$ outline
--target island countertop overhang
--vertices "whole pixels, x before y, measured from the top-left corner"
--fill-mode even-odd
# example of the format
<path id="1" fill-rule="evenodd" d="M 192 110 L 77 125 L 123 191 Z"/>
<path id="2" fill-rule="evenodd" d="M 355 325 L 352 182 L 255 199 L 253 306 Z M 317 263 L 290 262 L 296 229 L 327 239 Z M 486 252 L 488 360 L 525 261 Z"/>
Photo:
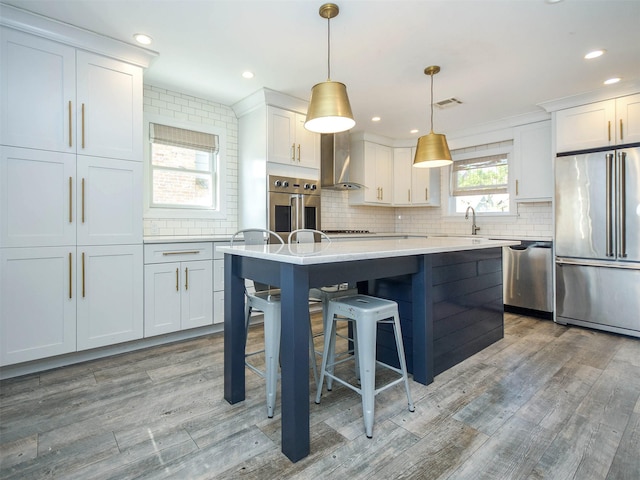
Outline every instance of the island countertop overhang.
<path id="1" fill-rule="evenodd" d="M 306 244 L 250 246 L 239 245 L 231 246 L 220 246 L 217 250 L 222 253 L 300 265 L 307 265 L 351 261 L 441 253 L 492 248 L 515 245 L 519 245 L 520 241 L 508 240 L 490 240 L 485 238 L 453 237 L 426 237 L 424 238 L 406 238 L 340 242 L 327 242 Z"/>

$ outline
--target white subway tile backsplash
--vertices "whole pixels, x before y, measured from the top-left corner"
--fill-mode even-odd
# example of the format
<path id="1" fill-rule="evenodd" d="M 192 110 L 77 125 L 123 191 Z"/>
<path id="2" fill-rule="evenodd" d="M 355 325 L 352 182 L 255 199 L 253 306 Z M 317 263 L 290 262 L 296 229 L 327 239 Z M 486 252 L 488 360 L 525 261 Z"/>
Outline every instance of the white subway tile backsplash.
<path id="1" fill-rule="evenodd" d="M 144 219 L 144 236 L 171 235 L 204 235 L 233 234 L 237 229 L 237 204 L 238 194 L 237 190 L 238 136 L 237 118 L 230 107 L 208 100 L 150 85 L 144 85 L 144 94 L 143 103 L 145 112 L 169 117 L 179 120 L 208 125 L 213 125 L 226 129 L 226 172 L 227 176 L 226 191 L 227 216 L 225 220 L 181 219 L 170 219 L 166 220 L 152 219 Z"/>

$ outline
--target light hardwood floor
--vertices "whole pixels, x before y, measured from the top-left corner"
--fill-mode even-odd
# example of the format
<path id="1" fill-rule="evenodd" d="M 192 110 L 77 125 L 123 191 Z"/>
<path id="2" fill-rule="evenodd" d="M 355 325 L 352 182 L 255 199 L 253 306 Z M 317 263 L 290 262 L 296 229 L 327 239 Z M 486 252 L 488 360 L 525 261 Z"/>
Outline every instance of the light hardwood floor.
<path id="1" fill-rule="evenodd" d="M 159 478 L 192 479 L 370 478 L 461 479 L 640 479 L 640 340 L 556 324 L 550 321 L 506 314 L 504 339 L 437 377 L 432 385 L 411 384 L 416 412 L 408 412 L 401 384 L 377 396 L 373 440 L 364 436 L 359 395 L 337 384 L 317 406 L 310 398 L 311 454 L 294 465 L 280 451 L 280 403 L 273 419 L 266 418 L 263 381 L 247 370 L 247 400 L 231 406 L 223 398 L 223 342 L 221 334 L 154 348 L 0 382 L 0 479 L 97 479 Z M 251 341 L 260 342 L 261 327 L 252 327 Z"/>

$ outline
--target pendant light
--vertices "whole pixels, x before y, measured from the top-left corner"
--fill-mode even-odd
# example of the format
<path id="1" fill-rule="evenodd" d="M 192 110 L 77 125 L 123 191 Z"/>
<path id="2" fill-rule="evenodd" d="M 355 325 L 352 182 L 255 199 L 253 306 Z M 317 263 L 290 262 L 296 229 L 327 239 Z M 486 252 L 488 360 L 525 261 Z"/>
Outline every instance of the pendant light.
<path id="1" fill-rule="evenodd" d="M 451 156 L 445 135 L 433 133 L 433 76 L 441 71 L 439 66 L 428 66 L 423 72 L 431 77 L 431 101 L 430 105 L 431 117 L 431 128 L 430 133 L 419 138 L 413 164 L 414 167 L 427 168 L 440 167 L 448 165 L 452 163 Z"/>
<path id="2" fill-rule="evenodd" d="M 304 126 L 307 130 L 317 133 L 337 133 L 351 129 L 355 124 L 345 85 L 343 83 L 331 81 L 330 74 L 330 19 L 338 16 L 339 10 L 337 4 L 327 3 L 320 7 L 319 12 L 320 16 L 327 19 L 328 29 L 328 72 L 327 81 L 312 86 L 310 101 Z"/>

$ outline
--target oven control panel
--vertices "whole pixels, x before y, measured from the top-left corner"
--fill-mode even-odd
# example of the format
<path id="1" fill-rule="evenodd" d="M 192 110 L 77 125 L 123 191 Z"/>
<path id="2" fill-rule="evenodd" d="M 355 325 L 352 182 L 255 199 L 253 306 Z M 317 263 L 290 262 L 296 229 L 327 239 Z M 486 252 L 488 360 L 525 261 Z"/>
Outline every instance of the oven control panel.
<path id="1" fill-rule="evenodd" d="M 274 192 L 295 194 L 320 195 L 320 185 L 318 180 L 279 176 L 275 175 L 269 175 L 268 180 L 268 192 Z"/>

